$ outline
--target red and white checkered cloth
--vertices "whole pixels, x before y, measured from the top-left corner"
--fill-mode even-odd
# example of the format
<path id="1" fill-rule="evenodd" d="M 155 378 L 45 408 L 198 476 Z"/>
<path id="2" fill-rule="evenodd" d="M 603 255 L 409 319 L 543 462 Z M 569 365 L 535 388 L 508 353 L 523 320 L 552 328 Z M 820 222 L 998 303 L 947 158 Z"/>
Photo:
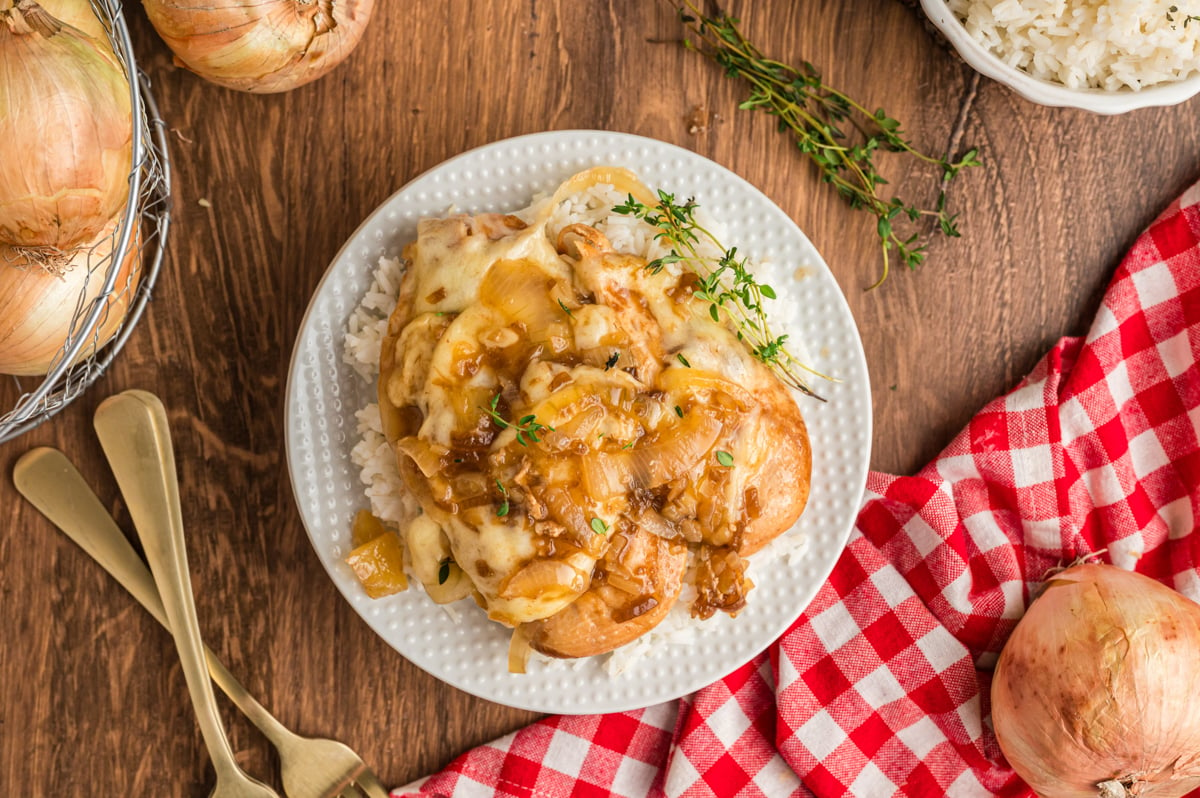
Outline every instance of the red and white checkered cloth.
<path id="1" fill-rule="evenodd" d="M 1194 534 L 1200 494 L 1200 183 L 1178 200 L 1144 233 L 1119 267 L 1086 339 L 1063 338 L 1020 385 L 984 408 L 937 459 L 912 478 L 871 473 L 855 528 L 833 573 L 801 618 L 765 654 L 713 685 L 679 701 L 619 714 L 549 718 L 462 756 L 418 787 L 421 795 L 472 796 L 834 796 L 1026 796 L 1032 794 L 1004 761 L 989 726 L 991 667 L 1046 569 L 1102 549 L 1113 564 L 1151 575 L 1200 601 L 1200 535 Z"/>

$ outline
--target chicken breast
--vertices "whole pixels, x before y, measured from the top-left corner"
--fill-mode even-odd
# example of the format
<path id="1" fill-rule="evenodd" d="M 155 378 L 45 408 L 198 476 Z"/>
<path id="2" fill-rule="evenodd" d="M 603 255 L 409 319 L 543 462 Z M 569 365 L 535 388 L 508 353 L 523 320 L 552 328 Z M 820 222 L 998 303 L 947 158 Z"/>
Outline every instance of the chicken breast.
<path id="1" fill-rule="evenodd" d="M 552 232 L 546 223 L 560 193 L 532 223 L 494 214 L 424 221 L 406 252 L 407 270 L 381 353 L 379 399 L 386 437 L 395 450 L 402 477 L 424 512 L 405 542 L 427 591 L 446 600 L 471 592 L 491 617 L 549 656 L 582 657 L 610 651 L 655 627 L 676 602 L 687 573 L 696 583 L 695 615 L 740 609 L 750 588 L 743 561 L 797 521 L 807 501 L 812 459 L 803 418 L 788 389 L 744 346 L 730 322 L 715 321 L 695 275 L 684 269 L 652 269 L 637 255 L 618 252 L 598 229 L 577 223 Z M 603 169 L 568 181 L 573 191 L 614 174 Z M 454 590 L 445 586 L 451 564 Z"/>

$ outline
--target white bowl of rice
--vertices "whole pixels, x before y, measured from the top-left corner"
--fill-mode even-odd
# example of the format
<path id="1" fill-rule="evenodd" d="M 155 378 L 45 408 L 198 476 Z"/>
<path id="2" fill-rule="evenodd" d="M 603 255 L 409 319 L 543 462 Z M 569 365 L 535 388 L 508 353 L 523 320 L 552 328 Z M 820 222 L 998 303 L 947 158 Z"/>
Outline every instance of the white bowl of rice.
<path id="1" fill-rule="evenodd" d="M 1179 104 L 1200 92 L 1200 0 L 921 0 L 925 14 L 967 63 L 983 75 L 1006 85 L 1028 100 L 1045 105 L 1077 108 L 1100 114 L 1116 114 L 1147 107 Z"/>

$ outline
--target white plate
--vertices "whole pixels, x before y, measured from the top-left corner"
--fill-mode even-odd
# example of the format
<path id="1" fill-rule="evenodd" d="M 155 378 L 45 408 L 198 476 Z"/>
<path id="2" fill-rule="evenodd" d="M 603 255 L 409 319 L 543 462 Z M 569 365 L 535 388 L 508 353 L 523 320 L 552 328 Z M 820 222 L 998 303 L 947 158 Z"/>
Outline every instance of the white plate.
<path id="1" fill-rule="evenodd" d="M 287 388 L 286 423 L 288 464 L 299 509 L 316 552 L 339 590 L 369 625 L 403 656 L 433 675 L 471 694 L 503 704 L 542 712 L 574 714 L 620 711 L 673 699 L 720 679 L 766 648 L 798 617 L 831 571 L 844 546 L 864 491 L 871 439 L 871 397 L 862 344 L 842 292 L 817 251 L 792 221 L 762 193 L 728 170 L 692 152 L 654 140 L 611 132 L 560 131 L 513 138 L 469 151 L 425 173 L 395 193 L 363 223 L 337 255 L 315 293 L 297 337 Z M 818 385 L 828 403 L 801 398 L 814 456 L 811 499 L 793 534 L 806 536 L 801 553 L 751 568 L 756 586 L 738 617 L 715 616 L 690 643 L 666 646 L 642 658 L 620 676 L 608 676 L 596 659 L 516 675 L 506 672 L 509 631 L 487 620 L 468 598 L 463 604 L 459 623 L 415 588 L 384 600 L 369 600 L 342 559 L 349 549 L 352 516 L 368 503 L 350 454 L 356 439 L 355 410 L 372 399 L 374 391 L 342 358 L 345 323 L 369 285 L 380 256 L 397 256 L 403 244 L 413 239 L 419 217 L 444 213 L 450 205 L 469 213 L 516 210 L 528 204 L 535 192 L 549 191 L 574 172 L 600 163 L 630 167 L 649 185 L 691 198 L 727 228 L 724 244 L 774 267 L 768 282 L 779 292 L 778 309 L 798 308 L 796 324 L 780 326 L 807 345 L 820 368 L 841 381 Z"/>

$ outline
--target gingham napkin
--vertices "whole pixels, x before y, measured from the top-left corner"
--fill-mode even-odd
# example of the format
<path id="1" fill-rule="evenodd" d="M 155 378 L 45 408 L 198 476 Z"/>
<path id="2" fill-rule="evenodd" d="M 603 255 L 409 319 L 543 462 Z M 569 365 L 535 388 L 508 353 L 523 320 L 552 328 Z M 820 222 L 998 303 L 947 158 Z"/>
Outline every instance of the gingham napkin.
<path id="1" fill-rule="evenodd" d="M 687 698 L 638 711 L 598 716 L 552 717 L 464 755 L 417 787 L 398 790 L 395 795 L 600 796 L 942 796 L 1032 795 L 1004 761 L 989 726 L 989 684 L 997 655 L 1046 569 L 1096 551 L 1120 567 L 1147 573 L 1200 601 L 1200 537 L 1192 534 L 1200 498 L 1200 183 L 1178 200 L 1142 235 L 1115 274 L 1087 338 L 1063 338 L 1015 390 L 985 407 L 937 459 L 911 478 L 872 473 L 855 528 L 833 573 L 801 618 L 766 653 L 727 677 Z"/>

